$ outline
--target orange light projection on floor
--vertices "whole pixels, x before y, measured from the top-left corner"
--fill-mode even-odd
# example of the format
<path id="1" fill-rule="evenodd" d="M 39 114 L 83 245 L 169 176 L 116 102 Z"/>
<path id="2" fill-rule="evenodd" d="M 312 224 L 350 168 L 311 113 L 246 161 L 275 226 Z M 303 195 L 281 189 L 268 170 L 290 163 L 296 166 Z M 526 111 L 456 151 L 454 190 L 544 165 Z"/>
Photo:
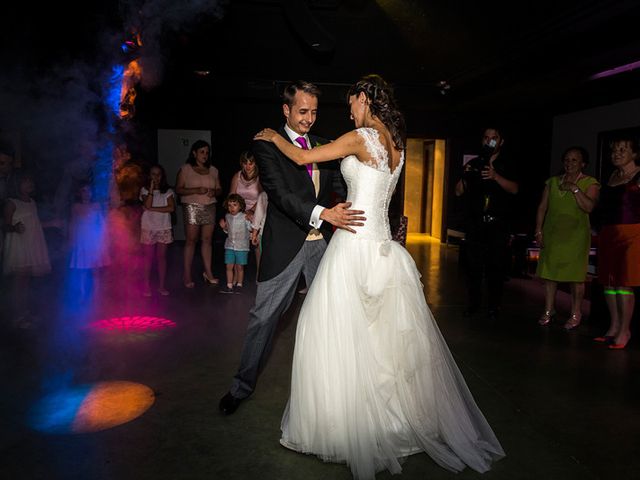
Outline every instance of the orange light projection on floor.
<path id="1" fill-rule="evenodd" d="M 82 433 L 102 431 L 128 422 L 140 416 L 152 406 L 155 400 L 154 392 L 147 386 L 137 383 L 126 381 L 107 381 L 91 385 L 63 388 L 44 397 L 35 407 L 30 415 L 32 427 L 42 432 L 59 434 L 70 433 Z"/>
<path id="2" fill-rule="evenodd" d="M 111 381 L 96 384 L 80 407 L 70 429 L 76 433 L 101 431 L 133 420 L 149 409 L 155 400 L 154 392 L 146 385 L 123 381 Z"/>

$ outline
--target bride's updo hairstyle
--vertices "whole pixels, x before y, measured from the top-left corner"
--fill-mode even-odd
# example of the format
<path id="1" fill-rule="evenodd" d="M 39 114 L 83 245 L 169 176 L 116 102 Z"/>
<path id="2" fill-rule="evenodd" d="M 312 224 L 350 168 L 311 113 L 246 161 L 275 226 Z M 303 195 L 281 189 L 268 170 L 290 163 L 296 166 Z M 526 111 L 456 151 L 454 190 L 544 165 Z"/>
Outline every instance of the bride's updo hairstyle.
<path id="1" fill-rule="evenodd" d="M 404 117 L 397 107 L 392 88 L 383 78 L 375 74 L 370 74 L 363 77 L 351 87 L 348 93 L 348 97 L 352 96 L 358 96 L 360 92 L 364 92 L 365 96 L 370 101 L 369 106 L 371 113 L 381 120 L 390 131 L 396 150 L 404 150 L 405 146 L 406 130 Z"/>

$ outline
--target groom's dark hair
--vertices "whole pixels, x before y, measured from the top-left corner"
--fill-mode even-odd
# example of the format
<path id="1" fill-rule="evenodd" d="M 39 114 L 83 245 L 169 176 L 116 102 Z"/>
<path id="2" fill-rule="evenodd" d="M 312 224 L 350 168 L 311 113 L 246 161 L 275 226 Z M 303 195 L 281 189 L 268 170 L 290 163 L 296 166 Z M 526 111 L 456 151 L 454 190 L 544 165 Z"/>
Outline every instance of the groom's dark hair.
<path id="1" fill-rule="evenodd" d="M 290 107 L 293 105 L 293 101 L 296 94 L 299 91 L 312 95 L 316 97 L 320 97 L 321 91 L 317 86 L 312 83 L 305 81 L 299 80 L 294 82 L 293 82 L 286 86 L 283 92 L 283 102 Z"/>

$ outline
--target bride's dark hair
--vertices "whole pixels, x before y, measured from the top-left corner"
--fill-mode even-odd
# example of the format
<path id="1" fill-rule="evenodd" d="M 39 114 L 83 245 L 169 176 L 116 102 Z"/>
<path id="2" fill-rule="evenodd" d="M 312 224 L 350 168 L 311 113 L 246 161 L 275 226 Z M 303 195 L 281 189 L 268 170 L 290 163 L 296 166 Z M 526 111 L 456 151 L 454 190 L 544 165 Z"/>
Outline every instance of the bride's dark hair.
<path id="1" fill-rule="evenodd" d="M 371 113 L 381 120 L 390 131 L 396 149 L 401 150 L 405 149 L 406 132 L 405 121 L 402 113 L 398 110 L 392 87 L 381 77 L 376 74 L 370 74 L 363 77 L 349 89 L 348 97 L 353 95 L 358 96 L 360 92 L 363 92 L 368 100 Z"/>

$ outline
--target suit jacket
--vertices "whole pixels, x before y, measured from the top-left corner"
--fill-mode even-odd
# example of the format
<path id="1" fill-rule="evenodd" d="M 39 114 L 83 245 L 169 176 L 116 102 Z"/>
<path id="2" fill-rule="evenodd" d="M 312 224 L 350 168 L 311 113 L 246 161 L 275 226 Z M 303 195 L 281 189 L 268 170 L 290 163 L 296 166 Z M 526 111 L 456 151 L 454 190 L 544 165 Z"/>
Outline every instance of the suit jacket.
<path id="1" fill-rule="evenodd" d="M 262 236 L 262 253 L 258 281 L 264 281 L 273 278 L 283 271 L 299 251 L 311 229 L 309 222 L 313 210 L 316 205 L 331 207 L 333 203 L 332 193 L 336 193 L 339 199 L 346 198 L 346 187 L 340 173 L 338 161 L 317 163 L 320 174 L 320 186 L 317 198 L 313 183 L 305 165 L 298 165 L 281 153 L 273 143 L 256 141 L 253 146 L 253 153 L 259 168 L 261 184 L 268 197 L 267 213 Z M 325 221 L 321 225 L 320 230 L 324 238 L 328 242 L 333 232 L 332 225 Z M 312 146 L 328 143 L 326 139 L 308 134 Z M 278 131 L 286 140 L 291 141 L 282 126 Z"/>

